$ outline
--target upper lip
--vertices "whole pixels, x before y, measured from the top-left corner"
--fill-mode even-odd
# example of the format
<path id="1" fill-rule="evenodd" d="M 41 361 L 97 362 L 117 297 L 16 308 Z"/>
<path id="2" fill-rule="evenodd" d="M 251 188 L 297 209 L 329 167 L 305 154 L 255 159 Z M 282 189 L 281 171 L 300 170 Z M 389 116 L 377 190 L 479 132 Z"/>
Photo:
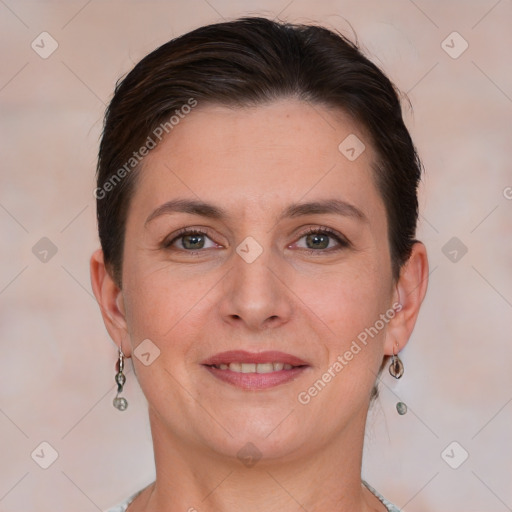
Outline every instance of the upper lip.
<path id="1" fill-rule="evenodd" d="M 259 363 L 280 362 L 285 364 L 289 364 L 293 366 L 300 366 L 307 365 L 307 363 L 301 359 L 293 355 L 278 351 L 250 352 L 239 350 L 232 350 L 218 353 L 203 361 L 201 364 L 206 365 L 211 365 L 228 364 L 233 362 L 244 363 Z"/>

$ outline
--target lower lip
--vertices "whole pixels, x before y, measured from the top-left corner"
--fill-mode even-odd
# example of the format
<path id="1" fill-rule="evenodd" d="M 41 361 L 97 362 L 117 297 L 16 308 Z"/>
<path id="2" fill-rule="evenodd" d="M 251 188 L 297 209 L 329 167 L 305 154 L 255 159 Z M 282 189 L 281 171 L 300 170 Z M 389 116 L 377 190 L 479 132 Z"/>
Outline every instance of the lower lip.
<path id="1" fill-rule="evenodd" d="M 289 370 L 284 370 L 267 373 L 246 373 L 234 372 L 230 370 L 222 370 L 212 366 L 203 365 L 215 377 L 223 381 L 243 389 L 252 390 L 267 389 L 290 381 L 298 377 L 308 366 L 295 367 Z"/>

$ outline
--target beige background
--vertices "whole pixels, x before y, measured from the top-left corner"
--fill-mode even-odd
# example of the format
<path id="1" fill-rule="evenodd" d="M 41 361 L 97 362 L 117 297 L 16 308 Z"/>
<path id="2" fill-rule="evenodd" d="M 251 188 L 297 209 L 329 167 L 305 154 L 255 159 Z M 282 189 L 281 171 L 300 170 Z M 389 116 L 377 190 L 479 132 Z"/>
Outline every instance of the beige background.
<path id="1" fill-rule="evenodd" d="M 171 38 L 199 25 L 245 14 L 261 14 L 297 22 L 316 22 L 338 28 L 350 36 L 353 28 L 370 55 L 411 99 L 415 113 L 407 112 L 407 122 L 427 169 L 421 192 L 421 222 L 418 235 L 427 245 L 432 272 L 429 290 L 415 333 L 403 353 L 405 376 L 397 382 L 384 372 L 380 397 L 369 419 L 363 474 L 367 481 L 406 512 L 500 512 L 512 509 L 512 346 L 510 334 L 512 311 L 512 144 L 511 131 L 512 103 L 512 4 L 511 0 L 433 1 L 422 0 L 370 1 L 321 0 L 241 1 L 227 0 L 35 2 L 0 0 L 1 63 L 0 70 L 1 148 L 0 229 L 2 240 L 0 275 L 0 511 L 83 512 L 106 509 L 153 480 L 152 446 L 143 397 L 129 369 L 126 395 L 131 405 L 124 414 L 113 409 L 115 348 L 105 330 L 89 284 L 88 258 L 97 245 L 93 191 L 95 160 L 103 113 L 117 78 L 149 51 Z M 30 46 L 46 30 L 60 46 L 44 60 Z M 43 237 L 50 239 L 58 251 L 44 263 L 33 247 Z M 465 255 L 457 248 L 457 262 L 444 246 L 453 236 L 468 248 Z M 59 455 L 47 470 L 38 465 L 50 461 L 50 449 L 39 444 L 47 441 Z M 409 413 L 401 418 L 394 409 L 399 398 L 409 405 Z M 455 34 L 442 43 L 455 30 L 470 46 L 457 58 L 451 57 L 463 49 L 464 41 Z M 460 463 L 465 449 L 470 457 L 457 469 L 448 466 Z M 443 457 L 442 452 L 454 440 L 458 444 Z"/>

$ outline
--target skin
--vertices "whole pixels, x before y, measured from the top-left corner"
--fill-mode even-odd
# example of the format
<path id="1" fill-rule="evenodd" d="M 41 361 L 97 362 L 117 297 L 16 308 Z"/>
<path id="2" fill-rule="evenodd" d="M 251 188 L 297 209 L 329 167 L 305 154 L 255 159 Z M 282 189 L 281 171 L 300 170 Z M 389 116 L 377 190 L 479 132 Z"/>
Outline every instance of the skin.
<path id="1" fill-rule="evenodd" d="M 190 511 L 232 512 L 247 509 L 248 502 L 252 512 L 296 512 L 302 504 L 307 511 L 385 511 L 385 507 L 361 483 L 361 460 L 370 393 L 385 355 L 399 352 L 408 342 L 427 288 L 428 266 L 425 246 L 417 242 L 397 282 L 392 277 L 385 207 L 374 182 L 370 165 L 376 158 L 367 135 L 343 113 L 292 99 L 285 99 L 246 109 L 199 105 L 146 157 L 127 218 L 121 290 L 106 270 L 100 249 L 91 258 L 92 285 L 110 336 L 129 358 L 142 341 L 149 338 L 161 353 L 148 367 L 133 356 L 134 369 L 148 402 L 156 465 L 156 482 L 144 490 L 129 507 L 128 511 Z M 200 363 L 217 352 L 235 349 L 257 352 L 276 349 L 300 357 L 310 366 L 292 381 L 264 390 L 243 390 L 214 378 Z M 296 396 L 310 387 L 351 344 L 364 329 L 371 326 L 398 301 L 403 307 L 306 406 L 299 403 Z M 326 212 L 277 220 L 288 204 L 338 198 L 360 209 L 366 220 Z M 187 213 L 166 213 L 144 223 L 157 206 L 176 198 L 197 199 L 225 208 L 228 216 L 223 220 Z M 165 249 L 162 241 L 172 241 L 180 227 L 207 229 L 208 236 L 191 242 L 198 254 L 192 256 L 182 237 Z M 364 142 L 366 149 L 355 161 L 349 161 L 337 147 L 351 132 Z M 329 235 L 316 247 L 304 232 L 309 228 L 330 227 L 350 242 L 346 248 Z M 264 251 L 250 264 L 235 250 L 250 235 Z M 250 441 L 263 456 L 253 467 L 245 467 L 236 453 Z"/>

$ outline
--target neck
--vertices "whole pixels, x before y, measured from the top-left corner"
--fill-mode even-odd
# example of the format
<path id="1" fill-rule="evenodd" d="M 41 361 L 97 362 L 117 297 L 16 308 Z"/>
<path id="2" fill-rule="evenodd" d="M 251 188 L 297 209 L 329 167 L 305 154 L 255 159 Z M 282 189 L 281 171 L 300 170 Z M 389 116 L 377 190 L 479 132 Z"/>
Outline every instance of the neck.
<path id="1" fill-rule="evenodd" d="M 249 503 L 251 512 L 295 512 L 301 509 L 311 512 L 366 512 L 383 510 L 382 505 L 361 483 L 361 469 L 366 413 L 355 419 L 341 431 L 335 440 L 331 440 L 311 452 L 306 447 L 300 455 L 292 454 L 285 461 L 281 456 L 278 462 L 264 456 L 253 465 L 245 465 L 236 457 L 227 457 L 199 444 L 192 444 L 184 439 L 170 433 L 150 407 L 150 420 L 155 454 L 156 480 L 144 499 L 145 508 L 133 507 L 134 512 L 138 510 L 165 512 L 214 510 L 218 512 L 233 512 L 247 509 Z"/>

